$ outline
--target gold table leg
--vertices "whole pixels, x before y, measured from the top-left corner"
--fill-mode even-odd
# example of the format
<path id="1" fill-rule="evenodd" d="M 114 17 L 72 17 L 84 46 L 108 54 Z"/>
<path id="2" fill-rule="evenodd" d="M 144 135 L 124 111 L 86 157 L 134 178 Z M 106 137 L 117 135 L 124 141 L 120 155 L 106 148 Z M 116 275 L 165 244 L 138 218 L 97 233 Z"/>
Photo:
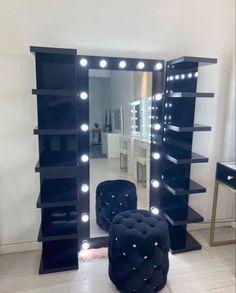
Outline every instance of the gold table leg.
<path id="1" fill-rule="evenodd" d="M 232 244 L 236 243 L 236 239 L 230 240 L 220 241 L 216 241 L 214 240 L 215 234 L 216 215 L 217 211 L 218 193 L 219 189 L 219 185 L 220 183 L 216 180 L 215 182 L 214 193 L 212 211 L 211 225 L 210 232 L 210 238 L 209 242 L 210 246 L 216 246 Z M 224 184 L 221 184 L 226 187 L 228 187 Z M 231 188 L 228 189 L 232 190 Z"/>

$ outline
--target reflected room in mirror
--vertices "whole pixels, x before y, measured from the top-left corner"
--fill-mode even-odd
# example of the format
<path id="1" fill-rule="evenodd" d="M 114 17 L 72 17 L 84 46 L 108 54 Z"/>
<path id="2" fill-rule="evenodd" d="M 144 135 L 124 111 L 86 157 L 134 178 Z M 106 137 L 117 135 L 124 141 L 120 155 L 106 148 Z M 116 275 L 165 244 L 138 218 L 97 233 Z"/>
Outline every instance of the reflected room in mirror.
<path id="1" fill-rule="evenodd" d="M 110 223 L 116 214 L 125 210 L 140 209 L 149 209 L 149 189 L 150 165 L 150 139 L 152 80 L 152 72 L 142 72 L 89 69 L 89 91 L 90 95 L 89 106 L 90 154 L 90 238 L 107 236 Z M 112 195 L 108 197 L 107 194 L 112 191 Z"/>

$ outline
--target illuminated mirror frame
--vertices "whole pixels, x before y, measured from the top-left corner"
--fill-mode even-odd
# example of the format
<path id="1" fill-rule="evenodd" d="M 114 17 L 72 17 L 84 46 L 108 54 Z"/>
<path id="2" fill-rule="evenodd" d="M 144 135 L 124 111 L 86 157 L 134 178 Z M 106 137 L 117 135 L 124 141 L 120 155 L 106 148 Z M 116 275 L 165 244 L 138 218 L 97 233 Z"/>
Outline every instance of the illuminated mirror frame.
<path id="1" fill-rule="evenodd" d="M 151 122 L 151 132 L 150 187 L 149 205 L 151 210 L 154 214 L 158 213 L 157 195 L 160 179 L 157 175 L 159 171 L 161 152 L 161 147 L 163 128 L 162 122 L 163 104 L 164 74 L 164 61 L 162 60 L 125 58 L 77 55 L 77 87 L 78 97 L 76 106 L 78 113 L 78 118 L 77 125 L 79 125 L 78 146 L 78 155 L 81 159 L 79 164 L 79 205 L 78 210 L 79 216 L 79 249 L 98 248 L 108 245 L 108 236 L 91 238 L 90 235 L 90 222 L 89 218 L 90 212 L 90 194 L 89 190 L 90 184 L 89 141 L 89 70 L 93 69 L 131 71 L 142 72 L 152 72 L 152 99 Z"/>

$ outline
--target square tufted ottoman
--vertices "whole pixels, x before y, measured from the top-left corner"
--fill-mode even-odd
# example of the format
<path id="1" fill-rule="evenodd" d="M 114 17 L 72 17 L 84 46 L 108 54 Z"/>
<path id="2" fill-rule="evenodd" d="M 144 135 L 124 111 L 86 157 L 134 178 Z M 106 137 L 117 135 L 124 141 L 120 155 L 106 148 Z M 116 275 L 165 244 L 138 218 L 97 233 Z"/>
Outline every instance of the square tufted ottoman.
<path id="1" fill-rule="evenodd" d="M 129 210 L 137 208 L 137 199 L 136 188 L 135 184 L 129 181 L 125 180 L 109 180 L 102 182 L 97 186 L 96 193 L 96 221 L 98 226 L 107 232 L 114 217 L 118 214 L 123 211 Z"/>
<path id="2" fill-rule="evenodd" d="M 166 222 L 161 216 L 153 215 L 151 212 L 142 210 L 137 210 L 135 211 L 126 211 L 119 214 L 114 218 L 109 231 L 109 275 L 111 280 L 120 292 L 125 293 L 130 293 L 134 292 L 141 293 L 151 293 L 160 291 L 166 284 L 169 265 L 168 253 L 169 251 L 169 237 L 168 226 Z"/>

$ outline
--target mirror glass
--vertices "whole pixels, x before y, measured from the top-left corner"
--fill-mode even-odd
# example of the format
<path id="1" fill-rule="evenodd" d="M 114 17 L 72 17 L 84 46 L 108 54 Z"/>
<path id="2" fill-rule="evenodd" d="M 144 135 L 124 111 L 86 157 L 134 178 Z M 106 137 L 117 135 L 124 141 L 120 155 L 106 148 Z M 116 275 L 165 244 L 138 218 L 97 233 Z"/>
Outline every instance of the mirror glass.
<path id="1" fill-rule="evenodd" d="M 136 188 L 138 209 L 149 209 L 149 189 L 150 165 L 150 139 L 152 80 L 152 72 L 141 72 L 106 70 L 95 70 L 91 69 L 89 72 L 89 113 L 90 117 L 89 121 L 90 139 L 90 238 L 108 236 L 107 229 L 102 228 L 101 221 L 110 221 L 112 215 L 124 209 L 132 209 L 135 199 L 133 195 L 133 188 L 128 185 L 123 181 L 112 182 L 101 185 L 101 182 L 112 180 L 126 180 L 132 182 Z M 124 200 L 121 196 L 128 196 L 130 203 Z M 100 196 L 106 197 L 101 201 L 98 197 Z"/>

